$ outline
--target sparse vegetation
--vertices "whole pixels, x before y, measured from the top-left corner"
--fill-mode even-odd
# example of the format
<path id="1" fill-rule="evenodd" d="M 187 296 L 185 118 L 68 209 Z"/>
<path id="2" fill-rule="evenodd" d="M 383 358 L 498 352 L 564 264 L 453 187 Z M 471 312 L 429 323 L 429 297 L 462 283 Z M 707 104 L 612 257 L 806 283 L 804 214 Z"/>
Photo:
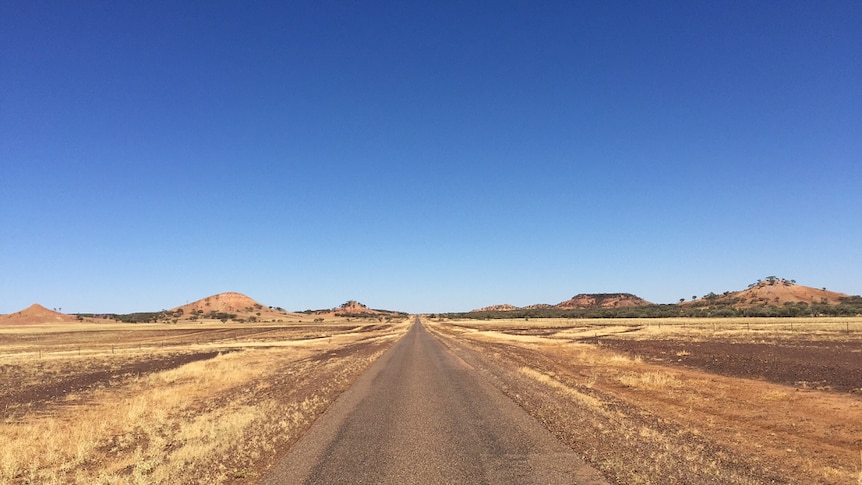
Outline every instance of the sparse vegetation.
<path id="1" fill-rule="evenodd" d="M 798 353 L 801 345 L 839 349 L 847 356 L 831 363 L 834 377 L 856 376 L 856 387 L 862 387 L 860 370 L 851 356 L 862 349 L 862 319 L 825 318 L 789 319 L 621 319 L 579 320 L 553 319 L 525 322 L 521 320 L 426 320 L 427 327 L 464 359 L 615 483 L 690 483 L 723 484 L 780 483 L 843 484 L 858 480 L 858 438 L 862 433 L 861 394 L 847 391 L 854 383 L 848 382 L 840 392 L 827 385 L 804 382 L 785 384 L 763 378 L 749 379 L 688 366 L 710 342 L 739 347 L 740 357 L 748 354 L 748 345 L 762 345 L 764 349 L 786 347 Z M 619 350 L 609 342 L 669 343 L 644 356 Z M 756 363 L 750 370 L 761 372 Z"/>
<path id="2" fill-rule="evenodd" d="M 332 319 L 323 338 L 318 326 L 228 326 L 82 325 L 71 331 L 65 326 L 0 328 L 0 398 L 5 405 L 0 430 L 0 483 L 235 483 L 254 479 L 274 458 L 275 452 L 293 441 L 365 367 L 402 334 L 407 325 L 375 326 L 362 333 L 354 332 L 356 325 Z"/>

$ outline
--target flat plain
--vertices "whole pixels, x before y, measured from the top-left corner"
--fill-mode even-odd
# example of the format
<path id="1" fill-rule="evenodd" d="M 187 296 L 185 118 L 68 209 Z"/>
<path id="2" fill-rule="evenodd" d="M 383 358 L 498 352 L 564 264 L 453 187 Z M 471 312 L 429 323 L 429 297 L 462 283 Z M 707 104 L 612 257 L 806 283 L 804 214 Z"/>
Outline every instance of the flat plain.
<path id="1" fill-rule="evenodd" d="M 191 324 L 73 324 L 0 326 L 0 437 L 0 484 L 98 483 L 252 483 L 276 460 L 359 374 L 406 331 L 407 323 L 383 323 L 378 321 L 337 318 L 316 322 L 307 321 L 273 324 L 223 324 L 217 321 Z"/>
<path id="2" fill-rule="evenodd" d="M 862 318 L 589 319 L 450 320 L 422 317 L 420 324 L 482 380 L 503 393 L 611 483 L 820 484 L 862 484 Z M 258 483 L 366 369 L 405 335 L 413 319 L 390 323 L 373 318 L 327 317 L 321 321 L 229 324 L 214 322 L 170 324 L 67 323 L 0 327 L 0 483 Z"/>
<path id="3" fill-rule="evenodd" d="M 614 483 L 760 483 L 839 484 L 862 483 L 862 319 L 815 319 L 682 319 L 560 320 L 428 321 L 428 328 L 462 358 L 479 371 Z"/>

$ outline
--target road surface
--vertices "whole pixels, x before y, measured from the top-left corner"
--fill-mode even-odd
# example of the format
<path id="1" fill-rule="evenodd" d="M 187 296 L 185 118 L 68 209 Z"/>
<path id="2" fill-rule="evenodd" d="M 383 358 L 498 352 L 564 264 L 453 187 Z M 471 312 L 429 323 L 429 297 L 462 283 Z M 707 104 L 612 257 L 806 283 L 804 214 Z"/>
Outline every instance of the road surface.
<path id="1" fill-rule="evenodd" d="M 406 335 L 372 365 L 263 479 L 262 484 L 446 484 L 607 484 L 605 480 L 542 426 L 428 333 L 418 320 Z"/>

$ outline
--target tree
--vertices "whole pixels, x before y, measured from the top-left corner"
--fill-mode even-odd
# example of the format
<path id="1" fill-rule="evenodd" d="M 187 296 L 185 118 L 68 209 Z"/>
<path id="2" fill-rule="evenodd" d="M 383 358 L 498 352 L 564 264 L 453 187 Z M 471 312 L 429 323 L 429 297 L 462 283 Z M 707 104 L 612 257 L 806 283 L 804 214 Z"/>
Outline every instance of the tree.
<path id="1" fill-rule="evenodd" d="M 685 300 L 685 298 L 680 298 L 679 301 L 681 303 L 683 303 Z"/>

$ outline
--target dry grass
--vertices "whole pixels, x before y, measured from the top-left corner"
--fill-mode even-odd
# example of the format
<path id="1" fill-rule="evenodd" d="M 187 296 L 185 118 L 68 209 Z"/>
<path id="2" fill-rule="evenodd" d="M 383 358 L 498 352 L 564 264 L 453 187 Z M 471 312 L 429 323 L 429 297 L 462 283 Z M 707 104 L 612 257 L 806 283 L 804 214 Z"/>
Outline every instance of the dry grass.
<path id="1" fill-rule="evenodd" d="M 529 367 L 522 367 L 518 369 L 522 374 L 543 384 L 554 388 L 560 390 L 568 395 L 581 404 L 593 408 L 598 409 L 602 408 L 602 401 L 590 395 L 577 391 L 575 388 L 568 386 L 546 374 L 541 373 Z"/>
<path id="2" fill-rule="evenodd" d="M 862 317 L 823 317 L 819 318 L 690 318 L 658 319 L 643 318 L 621 319 L 505 319 L 481 321 L 476 320 L 432 321 L 431 324 L 442 324 L 461 331 L 480 332 L 485 335 L 503 334 L 512 336 L 529 335 L 533 343 L 549 339 L 564 341 L 585 341 L 611 336 L 618 338 L 647 339 L 669 339 L 698 341 L 720 339 L 737 341 L 792 340 L 801 337 L 824 340 L 862 340 Z"/>
<path id="3" fill-rule="evenodd" d="M 611 322 L 605 321 L 552 321 L 546 326 L 542 320 L 427 322 L 428 328 L 474 367 L 495 376 L 492 382 L 613 480 L 622 483 L 770 483 L 845 484 L 859 481 L 859 438 L 862 434 L 862 402 L 856 395 L 804 390 L 757 380 L 739 379 L 684 368 L 644 362 L 640 357 L 617 353 L 592 342 L 593 333 L 616 334 L 616 338 L 647 339 L 712 340 L 736 342 L 852 341 L 862 339 L 862 319 L 793 320 L 793 329 L 787 320 L 708 320 Z"/>
<path id="4" fill-rule="evenodd" d="M 650 371 L 646 372 L 628 373 L 617 376 L 617 381 L 623 385 L 631 388 L 651 390 L 682 389 L 685 385 L 684 382 L 669 372 L 659 371 Z"/>
<path id="5" fill-rule="evenodd" d="M 180 339 L 169 346 L 154 346 L 154 342 L 163 343 L 170 335 L 160 333 L 146 350 L 107 351 L 102 340 L 96 337 L 94 347 L 71 352 L 65 349 L 72 338 L 86 340 L 86 334 L 69 337 L 67 327 L 51 342 L 52 330 L 36 329 L 47 348 L 41 360 L 29 352 L 0 352 L 0 384 L 19 377 L 24 382 L 49 382 L 146 359 L 166 353 L 222 349 L 226 352 L 205 360 L 188 363 L 175 368 L 112 379 L 71 394 L 59 395 L 29 412 L 10 414 L 0 425 L 0 483 L 18 484 L 33 483 L 212 483 L 241 482 L 253 479 L 279 448 L 295 439 L 366 366 L 406 330 L 406 323 L 363 332 L 336 328 L 316 338 L 294 328 L 268 332 L 270 341 L 263 342 L 259 333 L 251 332 L 248 341 L 205 333 L 192 339 L 210 339 L 199 344 Z M 115 334 L 115 346 L 127 346 L 129 340 L 141 339 L 153 328 L 137 327 L 141 334 L 127 334 L 129 326 L 122 326 L 123 338 Z M 290 336 L 302 335 L 302 340 L 283 340 Z M 18 330 L 16 335 L 34 335 Z"/>

